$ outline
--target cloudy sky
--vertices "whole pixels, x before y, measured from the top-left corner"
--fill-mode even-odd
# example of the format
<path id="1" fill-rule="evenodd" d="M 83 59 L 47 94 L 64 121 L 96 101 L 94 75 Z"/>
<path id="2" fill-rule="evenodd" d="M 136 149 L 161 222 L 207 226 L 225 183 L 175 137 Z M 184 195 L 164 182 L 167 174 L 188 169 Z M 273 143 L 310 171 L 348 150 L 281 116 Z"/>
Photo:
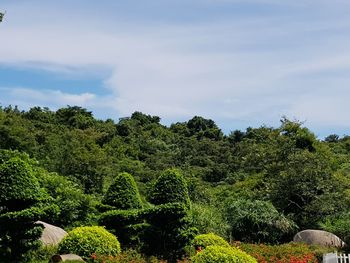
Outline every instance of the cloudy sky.
<path id="1" fill-rule="evenodd" d="M 187 120 L 195 115 L 211 118 L 226 132 L 251 126 L 269 125 L 278 126 L 281 116 L 301 120 L 320 137 L 333 133 L 350 135 L 350 115 L 348 111 L 350 99 L 350 0 L 98 0 L 64 0 L 56 1 L 34 0 L 0 0 L 0 10 L 7 10 L 4 21 L 0 25 L 0 106 L 17 105 L 23 110 L 38 105 L 55 109 L 69 105 L 79 105 L 93 111 L 96 117 L 117 119 L 129 115 L 136 110 L 161 117 L 165 124 Z"/>

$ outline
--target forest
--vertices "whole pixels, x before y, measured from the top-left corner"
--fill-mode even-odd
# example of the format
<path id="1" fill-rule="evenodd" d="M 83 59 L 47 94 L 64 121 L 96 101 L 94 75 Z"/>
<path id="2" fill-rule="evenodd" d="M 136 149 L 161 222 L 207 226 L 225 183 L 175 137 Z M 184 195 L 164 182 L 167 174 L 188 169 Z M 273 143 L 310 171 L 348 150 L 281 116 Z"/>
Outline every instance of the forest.
<path id="1" fill-rule="evenodd" d="M 0 107 L 0 262 L 47 262 L 52 254 L 78 254 L 89 262 L 195 262 L 318 262 L 320 250 L 325 249 L 290 243 L 297 232 L 306 229 L 319 229 L 332 232 L 350 244 L 350 136 L 332 134 L 321 140 L 301 122 L 282 117 L 279 128 L 264 126 L 242 130 L 233 130 L 225 135 L 213 120 L 197 116 L 185 122 L 174 123 L 169 126 L 162 125 L 159 117 L 137 112 L 126 118 L 101 120 L 95 118 L 92 112 L 77 106 L 69 106 L 53 111 L 48 108 L 34 107 L 26 111 L 12 106 Z M 60 227 L 70 233 L 57 247 L 43 248 L 38 240 L 43 228 L 34 222 L 39 220 Z M 86 246 L 82 245 L 90 235 L 94 235 Z M 219 256 L 224 254 L 228 261 L 222 261 Z"/>

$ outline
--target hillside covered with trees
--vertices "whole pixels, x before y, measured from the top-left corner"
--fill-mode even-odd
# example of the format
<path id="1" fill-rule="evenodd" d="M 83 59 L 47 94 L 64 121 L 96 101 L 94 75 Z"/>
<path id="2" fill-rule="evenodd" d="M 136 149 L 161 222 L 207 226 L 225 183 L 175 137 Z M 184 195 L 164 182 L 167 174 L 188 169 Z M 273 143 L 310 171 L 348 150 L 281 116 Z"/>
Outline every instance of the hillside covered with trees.
<path id="1" fill-rule="evenodd" d="M 187 254 L 186 248 L 197 234 L 213 233 L 229 241 L 237 240 L 247 243 L 283 244 L 290 241 L 296 232 L 306 229 L 323 229 L 334 233 L 349 242 L 350 236 L 350 136 L 329 135 L 325 140 L 320 140 L 301 123 L 283 118 L 279 127 L 248 128 L 244 131 L 234 130 L 228 135 L 224 134 L 213 120 L 196 116 L 186 122 L 173 124 L 169 127 L 162 125 L 159 117 L 137 112 L 116 122 L 111 119 L 97 120 L 90 111 L 80 107 L 70 106 L 54 111 L 45 108 L 35 107 L 23 112 L 16 107 L 0 107 L 0 252 L 10 258 L 16 255 L 20 257 L 37 247 L 36 241 L 40 233 L 40 227 L 33 227 L 33 221 L 40 220 L 69 230 L 81 226 L 101 225 L 117 236 L 122 249 L 131 248 L 143 253 L 172 261 Z M 31 244 L 27 247 L 17 244 L 23 236 Z"/>

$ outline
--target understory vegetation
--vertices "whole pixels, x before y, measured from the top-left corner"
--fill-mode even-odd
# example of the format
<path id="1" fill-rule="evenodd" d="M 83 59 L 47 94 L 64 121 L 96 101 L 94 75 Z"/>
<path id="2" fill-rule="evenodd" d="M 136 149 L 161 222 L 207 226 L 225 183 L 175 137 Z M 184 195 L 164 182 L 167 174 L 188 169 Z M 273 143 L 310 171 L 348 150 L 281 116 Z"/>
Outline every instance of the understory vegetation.
<path id="1" fill-rule="evenodd" d="M 332 232 L 350 243 L 350 136 L 331 135 L 321 140 L 300 122 L 283 118 L 279 127 L 248 128 L 244 131 L 234 130 L 228 135 L 224 134 L 213 120 L 196 116 L 188 121 L 165 126 L 160 123 L 160 118 L 137 112 L 116 122 L 111 119 L 99 120 L 83 107 L 71 106 L 54 111 L 47 108 L 34 107 L 27 111 L 21 111 L 16 107 L 0 107 L 0 253 L 4 262 L 47 262 L 47 257 L 56 253 L 75 253 L 92 262 L 158 262 L 182 260 L 188 262 L 246 262 L 317 262 L 320 249 L 303 245 L 289 244 L 294 234 L 303 229 L 322 229 Z M 34 223 L 39 220 L 64 228 L 70 233 L 58 247 L 49 249 L 43 248 L 38 240 L 42 231 L 42 225 Z"/>

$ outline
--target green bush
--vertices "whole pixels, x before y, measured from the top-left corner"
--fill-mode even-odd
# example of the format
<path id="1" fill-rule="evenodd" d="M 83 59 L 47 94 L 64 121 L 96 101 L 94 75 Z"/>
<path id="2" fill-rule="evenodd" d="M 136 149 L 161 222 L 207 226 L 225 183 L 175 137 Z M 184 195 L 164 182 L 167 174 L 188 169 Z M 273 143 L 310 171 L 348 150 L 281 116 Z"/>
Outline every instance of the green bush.
<path id="1" fill-rule="evenodd" d="M 59 252 L 64 254 L 71 253 L 77 254 L 85 258 L 85 259 L 90 258 L 93 253 L 97 255 L 109 255 L 114 256 L 121 252 L 120 244 L 117 238 L 102 227 L 96 226 L 91 227 L 78 227 L 69 232 L 67 236 L 60 242 L 59 247 Z"/>
<path id="2" fill-rule="evenodd" d="M 226 215 L 231 228 L 231 235 L 237 240 L 248 242 L 259 242 L 275 243 L 280 242 L 285 237 L 292 233 L 296 229 L 296 225 L 277 211 L 275 207 L 269 202 L 255 200 L 255 201 L 239 199 L 239 200 L 228 201 L 226 204 Z"/>
<path id="3" fill-rule="evenodd" d="M 96 216 L 96 203 L 91 195 L 85 194 L 79 185 L 69 180 L 65 177 L 54 173 L 48 173 L 47 171 L 41 170 L 37 175 L 39 182 L 52 198 L 51 202 L 58 207 L 57 215 L 50 214 L 48 218 L 43 218 L 44 221 L 64 228 L 67 227 L 77 226 L 90 223 L 94 221 Z"/>
<path id="4" fill-rule="evenodd" d="M 216 245 L 214 246 L 231 247 L 230 244 L 221 237 L 212 233 L 208 233 L 210 234 L 205 234 L 197 235 L 194 239 L 193 244 L 195 248 L 201 247 L 203 249 L 209 246 Z"/>
<path id="5" fill-rule="evenodd" d="M 183 203 L 189 206 L 190 202 L 188 192 L 187 184 L 185 180 L 179 171 L 175 169 L 169 169 L 164 171 L 154 184 L 151 194 L 150 198 L 150 202 L 156 205 L 171 203 Z"/>
<path id="6" fill-rule="evenodd" d="M 102 214 L 99 220 L 99 224 L 104 226 L 113 233 L 117 236 L 123 248 L 127 247 L 128 248 L 140 248 L 142 245 L 142 241 L 145 229 L 148 227 L 148 224 L 144 223 L 143 214 L 143 210 L 112 210 Z"/>
<path id="7" fill-rule="evenodd" d="M 28 253 L 28 258 L 30 258 L 29 262 L 39 262 L 43 261 L 43 262 L 47 263 L 50 258 L 54 255 L 57 254 L 58 246 L 56 245 L 43 245 L 38 248 L 34 250 L 31 250 L 29 254 Z"/>
<path id="8" fill-rule="evenodd" d="M 328 217 L 324 222 L 320 223 L 321 228 L 327 231 L 335 234 L 338 236 L 349 245 L 350 243 L 350 213 L 346 213 L 336 216 Z"/>
<path id="9" fill-rule="evenodd" d="M 184 204 L 174 203 L 172 204 L 167 204 L 156 206 L 143 212 L 145 220 L 150 225 L 146 232 L 145 238 L 146 252 L 149 255 L 154 255 L 168 260 L 171 262 L 175 262 L 185 254 L 185 247 L 189 245 L 197 233 L 197 229 L 192 226 L 189 214 L 188 207 Z"/>
<path id="10" fill-rule="evenodd" d="M 114 182 L 109 188 L 103 200 L 103 204 L 115 207 L 117 209 L 126 209 L 124 210 L 133 209 L 137 209 L 142 208 L 142 204 L 139 192 L 137 186 L 133 177 L 129 174 L 124 172 L 119 174 L 116 178 Z"/>
<path id="11" fill-rule="evenodd" d="M 229 225 L 223 214 L 219 209 L 212 205 L 212 206 L 207 205 L 203 204 L 192 203 L 191 215 L 193 223 L 197 228 L 200 234 L 211 233 L 216 234 L 225 238 L 229 238 Z"/>
<path id="12" fill-rule="evenodd" d="M 204 251 L 199 252 L 194 256 L 192 258 L 192 262 L 195 263 L 257 263 L 256 259 L 255 259 L 249 255 L 242 251 L 236 248 L 232 248 L 219 246 L 208 246 L 208 247 L 203 250 Z"/>
<path id="13" fill-rule="evenodd" d="M 42 232 L 42 226 L 34 224 L 45 212 L 40 206 L 41 202 L 47 197 L 41 188 L 35 176 L 34 176 L 30 165 L 18 157 L 14 157 L 5 162 L 0 165 L 0 253 L 2 256 L 2 260 L 6 262 L 7 260 L 19 262 L 24 258 L 26 253 L 32 249 L 38 248 L 40 244 L 39 238 Z"/>
<path id="14" fill-rule="evenodd" d="M 40 199 L 42 192 L 40 186 L 36 177 L 35 177 L 29 164 L 16 157 L 15 157 L 1 165 L 0 170 L 0 206 L 3 207 L 4 206 L 6 210 L 10 211 L 14 211 L 34 204 Z"/>

